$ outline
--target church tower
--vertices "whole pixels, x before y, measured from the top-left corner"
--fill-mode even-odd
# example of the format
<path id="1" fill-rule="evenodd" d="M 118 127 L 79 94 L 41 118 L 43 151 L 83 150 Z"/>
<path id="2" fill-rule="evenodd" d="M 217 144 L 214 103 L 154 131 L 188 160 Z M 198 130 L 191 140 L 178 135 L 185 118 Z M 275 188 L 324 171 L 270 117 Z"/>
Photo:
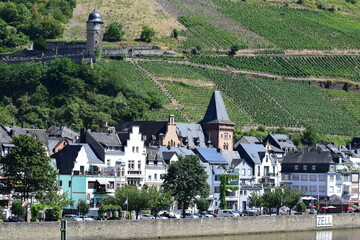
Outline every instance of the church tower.
<path id="1" fill-rule="evenodd" d="M 207 136 L 212 143 L 214 147 L 219 148 L 225 150 L 233 150 L 233 136 L 235 124 L 230 120 L 224 103 L 221 95 L 220 91 L 214 91 L 203 120 L 199 122 Z"/>
<path id="2" fill-rule="evenodd" d="M 95 55 L 96 49 L 103 47 L 102 46 L 102 40 L 103 36 L 102 27 L 103 23 L 101 14 L 95 10 L 89 15 L 87 23 L 87 34 L 86 55 L 89 57 L 95 58 L 96 54 Z"/>

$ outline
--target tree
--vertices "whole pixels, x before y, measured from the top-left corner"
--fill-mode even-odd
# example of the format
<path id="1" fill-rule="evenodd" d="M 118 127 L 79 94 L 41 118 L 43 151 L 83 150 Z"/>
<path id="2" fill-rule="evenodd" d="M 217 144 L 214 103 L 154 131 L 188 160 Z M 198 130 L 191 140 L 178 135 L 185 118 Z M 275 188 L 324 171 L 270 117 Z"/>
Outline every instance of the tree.
<path id="1" fill-rule="evenodd" d="M 195 197 L 199 195 L 204 197 L 208 196 L 209 192 L 209 186 L 207 182 L 208 175 L 204 169 L 201 165 L 198 157 L 194 156 L 189 157 L 181 158 L 176 162 L 171 164 L 168 170 L 168 172 L 164 177 L 164 181 L 163 185 L 164 189 L 171 191 L 174 197 L 182 206 L 183 213 L 182 214 L 185 218 L 185 210 Z"/>
<path id="2" fill-rule="evenodd" d="M 260 212 L 262 212 L 263 202 L 264 204 L 262 196 L 259 195 L 254 192 L 251 192 L 251 193 L 248 199 L 249 201 L 249 207 L 253 207 L 260 208 Z"/>
<path id="3" fill-rule="evenodd" d="M 177 29 L 173 29 L 173 37 L 176 38 L 178 37 L 179 33 L 179 31 Z"/>
<path id="4" fill-rule="evenodd" d="M 90 206 L 86 201 L 86 200 L 81 199 L 79 202 L 78 207 L 78 209 L 80 216 L 84 216 L 85 215 L 89 212 Z"/>
<path id="5" fill-rule="evenodd" d="M 316 133 L 312 127 L 307 127 L 305 131 L 303 133 L 301 137 L 301 142 L 305 145 L 312 145 L 318 142 L 319 141 L 319 137 L 317 133 Z"/>
<path id="6" fill-rule="evenodd" d="M 123 27 L 120 23 L 114 22 L 112 23 L 110 23 L 106 28 L 104 35 L 104 39 L 105 41 L 114 42 L 120 41 L 122 40 L 125 33 L 123 29 Z"/>
<path id="7" fill-rule="evenodd" d="M 126 185 L 126 186 L 119 188 L 115 190 L 115 195 L 113 196 L 107 196 L 105 200 L 102 202 L 106 205 L 116 205 L 123 206 L 123 208 L 128 210 L 131 211 L 135 211 L 136 213 L 136 218 L 138 218 L 138 216 L 141 210 L 147 209 L 149 205 L 148 202 L 149 202 L 147 190 L 143 188 L 139 190 L 136 186 L 130 185 Z"/>
<path id="8" fill-rule="evenodd" d="M 24 201 L 29 199 L 31 195 L 34 195 L 40 191 L 50 191 L 54 189 L 56 172 L 54 168 L 50 164 L 50 159 L 47 155 L 46 150 L 43 144 L 33 136 L 24 135 L 14 136 L 12 142 L 15 146 L 9 154 L 0 158 L 0 164 L 2 165 L 3 175 L 6 187 L 9 191 L 13 189 L 17 192 L 22 193 L 22 198 Z"/>
<path id="9" fill-rule="evenodd" d="M 296 206 L 299 201 L 301 197 L 304 193 L 295 189 L 291 189 L 288 186 L 284 188 L 284 205 L 288 206 L 290 210 L 289 213 L 290 216 L 291 214 L 291 209 Z"/>
<path id="10" fill-rule="evenodd" d="M 69 198 L 68 197 L 68 192 L 60 193 L 58 193 L 57 189 L 54 189 L 50 191 L 40 191 L 36 196 L 36 198 L 41 204 L 46 205 L 54 205 L 58 206 L 62 209 L 74 203 L 74 200 Z"/>
<path id="11" fill-rule="evenodd" d="M 240 48 L 240 46 L 236 44 L 231 46 L 229 54 L 230 56 L 234 56 L 236 53 Z"/>
<path id="12" fill-rule="evenodd" d="M 158 189 L 158 188 L 154 186 L 152 187 L 151 187 L 146 190 L 148 194 L 148 207 L 151 211 L 152 214 L 155 214 L 166 207 L 169 207 L 173 202 L 173 200 L 170 192 L 163 189 L 162 188 Z"/>
<path id="13" fill-rule="evenodd" d="M 152 40 L 156 33 L 156 31 L 148 26 L 144 26 L 143 25 L 142 30 L 140 37 L 140 40 L 146 42 L 150 43 L 151 41 L 152 43 Z"/>
<path id="14" fill-rule="evenodd" d="M 283 199 L 284 197 L 282 189 L 276 189 L 273 191 L 272 191 L 269 189 L 267 189 L 262 196 L 264 206 L 270 209 L 270 216 L 271 214 L 271 208 L 276 208 L 277 210 L 277 215 L 279 214 L 279 210 L 280 208 L 283 204 Z"/>
<path id="15" fill-rule="evenodd" d="M 209 201 L 205 199 L 198 199 L 200 200 L 196 200 L 196 202 L 195 202 L 199 211 L 202 212 L 203 212 L 207 211 L 210 205 Z"/>
<path id="16" fill-rule="evenodd" d="M 23 204 L 21 200 L 15 200 L 12 202 L 11 209 L 12 214 L 17 215 L 17 216 L 24 215 L 26 211 L 26 209 L 23 205 L 22 207 Z"/>

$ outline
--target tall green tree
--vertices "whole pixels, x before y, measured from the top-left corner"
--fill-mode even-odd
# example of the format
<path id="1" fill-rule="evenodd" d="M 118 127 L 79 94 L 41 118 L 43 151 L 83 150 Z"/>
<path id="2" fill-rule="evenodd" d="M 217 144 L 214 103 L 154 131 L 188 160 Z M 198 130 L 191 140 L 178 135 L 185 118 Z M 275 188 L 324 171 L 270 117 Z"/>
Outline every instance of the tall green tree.
<path id="1" fill-rule="evenodd" d="M 90 207 L 89 203 L 85 202 L 87 201 L 82 199 L 79 201 L 78 208 L 78 209 L 80 216 L 82 216 L 86 215 L 89 211 Z"/>
<path id="2" fill-rule="evenodd" d="M 307 127 L 305 131 L 302 133 L 301 140 L 302 144 L 307 145 L 312 145 L 318 142 L 319 141 L 319 137 L 317 133 L 316 133 L 312 127 Z"/>
<path id="3" fill-rule="evenodd" d="M 155 37 L 156 31 L 148 26 L 144 26 L 143 25 L 142 30 L 140 37 L 140 40 L 146 42 L 150 43 L 151 42 L 152 42 L 154 35 Z"/>
<path id="4" fill-rule="evenodd" d="M 149 202 L 147 190 L 146 188 L 138 189 L 137 186 L 130 185 L 126 185 L 126 186 L 119 188 L 115 190 L 115 195 L 113 196 L 109 196 L 102 202 L 106 205 L 116 205 L 123 206 L 123 209 L 126 209 L 130 211 L 135 211 L 136 213 L 136 218 L 138 218 L 138 216 L 141 210 L 148 209 L 149 204 L 147 203 Z"/>
<path id="5" fill-rule="evenodd" d="M 23 202 L 20 200 L 15 200 L 12 202 L 11 209 L 10 207 L 12 214 L 19 216 L 22 215 L 24 215 L 26 211 L 26 207 L 24 207 L 22 206 Z"/>
<path id="6" fill-rule="evenodd" d="M 282 205 L 283 205 L 284 201 L 284 195 L 282 189 L 276 189 L 272 191 L 271 189 L 267 189 L 262 196 L 264 206 L 270 209 L 272 208 L 276 208 L 277 210 L 277 215 L 279 214 L 279 210 Z M 270 216 L 271 214 L 271 209 L 270 211 Z"/>
<path id="7" fill-rule="evenodd" d="M 114 22 L 112 23 L 110 23 L 106 28 L 104 35 L 104 40 L 106 41 L 113 42 L 117 42 L 122 40 L 125 34 L 124 29 L 123 31 L 123 27 L 120 23 Z"/>
<path id="8" fill-rule="evenodd" d="M 60 193 L 58 192 L 56 188 L 55 189 L 48 191 L 39 191 L 36 196 L 36 198 L 41 204 L 46 205 L 54 205 L 58 206 L 62 209 L 63 209 L 70 205 L 74 203 L 74 200 L 70 198 L 69 199 L 68 192 Z"/>
<path id="9" fill-rule="evenodd" d="M 200 212 L 204 212 L 207 211 L 210 205 L 210 202 L 208 200 L 204 199 L 198 199 L 200 200 L 196 200 L 196 204 L 198 209 Z"/>
<path id="10" fill-rule="evenodd" d="M 15 146 L 9 154 L 0 158 L 0 164 L 3 171 L 3 176 L 6 182 L 6 188 L 10 190 L 13 189 L 17 192 L 21 193 L 24 201 L 35 195 L 40 191 L 49 191 L 54 189 L 56 172 L 54 168 L 50 164 L 50 157 L 47 156 L 46 150 L 43 144 L 33 136 L 24 135 L 14 136 L 12 142 Z"/>
<path id="11" fill-rule="evenodd" d="M 198 157 L 194 156 L 189 157 L 181 158 L 176 162 L 170 165 L 168 172 L 164 177 L 164 181 L 163 185 L 164 189 L 172 192 L 174 197 L 182 207 L 183 212 L 182 214 L 185 218 L 185 210 L 194 199 L 196 195 L 197 196 L 207 197 L 209 193 L 209 186 L 207 182 L 208 175 L 204 169 L 201 165 Z"/>
<path id="12" fill-rule="evenodd" d="M 162 188 L 158 189 L 158 188 L 154 186 L 152 187 L 151 187 L 146 190 L 148 194 L 148 207 L 151 211 L 152 214 L 156 214 L 157 213 L 163 209 L 170 206 L 173 202 L 173 199 L 170 192 L 163 189 Z"/>
<path id="13" fill-rule="evenodd" d="M 290 209 L 289 216 L 291 213 L 291 209 L 297 205 L 302 195 L 303 197 L 304 193 L 304 192 L 296 190 L 297 189 L 290 189 L 290 187 L 285 187 L 283 192 L 284 198 L 283 196 L 284 201 L 284 205 L 288 206 Z"/>
<path id="14" fill-rule="evenodd" d="M 260 208 L 260 213 L 262 212 L 262 208 L 264 204 L 262 196 L 259 196 L 261 195 L 254 193 L 256 192 L 251 192 L 251 193 L 248 199 L 249 201 L 249 207 L 253 207 Z"/>

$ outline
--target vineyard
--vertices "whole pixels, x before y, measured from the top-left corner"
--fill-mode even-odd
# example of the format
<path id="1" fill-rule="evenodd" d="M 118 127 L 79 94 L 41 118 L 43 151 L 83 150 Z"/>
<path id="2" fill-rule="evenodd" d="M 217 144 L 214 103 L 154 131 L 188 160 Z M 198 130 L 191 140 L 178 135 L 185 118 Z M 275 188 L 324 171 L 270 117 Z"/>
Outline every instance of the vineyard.
<path id="1" fill-rule="evenodd" d="M 197 17 L 192 17 L 180 16 L 179 21 L 187 27 L 187 31 L 182 31 L 182 34 L 186 36 L 186 39 L 183 43 L 183 48 L 188 49 L 195 47 L 199 49 L 228 49 L 235 44 L 243 48 L 247 47 L 241 41 L 228 32 L 215 27 L 201 18 Z"/>
<path id="2" fill-rule="evenodd" d="M 342 107 L 340 107 L 318 88 L 305 83 L 289 83 L 275 80 L 265 79 L 256 79 L 246 78 L 240 74 L 233 74 L 226 72 L 189 65 L 176 63 L 170 63 L 162 61 L 142 61 L 141 65 L 154 74 L 159 77 L 165 77 L 195 79 L 199 79 L 214 82 L 221 91 L 232 99 L 236 103 L 236 107 L 243 110 L 258 124 L 281 126 L 313 126 L 319 133 L 330 134 L 351 135 L 360 134 L 360 127 Z M 165 83 L 166 88 L 184 105 L 194 106 L 201 110 L 195 103 L 201 103 L 201 100 L 193 98 L 204 94 L 203 91 L 211 91 L 211 89 L 207 90 L 202 90 L 179 83 Z M 191 110 L 189 113 L 194 119 L 200 119 L 205 111 L 206 103 L 202 111 Z M 192 115 L 193 113 L 198 114 L 198 118 Z M 234 111 L 228 109 L 230 115 Z"/>
<path id="3" fill-rule="evenodd" d="M 305 9 L 298 9 L 292 8 L 258 4 L 250 4 L 236 1 L 218 0 L 213 0 L 218 6 L 220 11 L 227 16 L 235 20 L 240 24 L 245 26 L 267 39 L 275 43 L 278 47 L 290 49 L 356 49 L 360 48 L 360 21 L 345 16 L 341 14 L 323 11 L 316 11 Z"/>
<path id="4" fill-rule="evenodd" d="M 339 105 L 344 109 L 360 124 L 360 94 L 356 93 L 348 92 L 340 90 L 331 90 L 325 89 L 324 92 Z"/>
<path id="5" fill-rule="evenodd" d="M 229 66 L 236 69 L 270 73 L 276 74 L 284 76 L 299 77 L 315 76 L 324 77 L 335 77 L 348 78 L 356 81 L 360 81 L 360 56 L 317 56 L 295 57 L 274 57 L 268 56 L 246 57 L 218 57 L 196 56 L 191 56 L 188 61 L 195 63 L 217 66 Z"/>

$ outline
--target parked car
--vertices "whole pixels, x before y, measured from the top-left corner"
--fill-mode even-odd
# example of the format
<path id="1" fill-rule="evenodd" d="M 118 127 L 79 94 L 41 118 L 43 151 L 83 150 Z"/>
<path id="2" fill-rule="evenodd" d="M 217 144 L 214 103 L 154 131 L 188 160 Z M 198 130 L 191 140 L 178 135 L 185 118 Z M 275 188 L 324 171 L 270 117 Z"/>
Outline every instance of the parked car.
<path id="1" fill-rule="evenodd" d="M 0 222 L 7 222 L 9 221 L 5 218 L 7 217 L 2 216 L 0 216 Z"/>
<path id="2" fill-rule="evenodd" d="M 83 216 L 82 219 L 83 217 L 83 221 L 94 221 L 94 218 L 93 218 L 89 216 Z"/>
<path id="3" fill-rule="evenodd" d="M 25 222 L 24 219 L 18 216 L 12 216 L 8 218 L 7 221 L 10 222 Z"/>
<path id="4" fill-rule="evenodd" d="M 67 214 L 65 215 L 64 215 L 62 219 L 68 221 L 82 221 L 82 217 L 81 219 L 79 216 L 72 214 Z"/>
<path id="5" fill-rule="evenodd" d="M 185 218 L 199 218 L 199 216 L 195 214 L 191 213 L 185 213 Z"/>
<path id="6" fill-rule="evenodd" d="M 223 217 L 238 217 L 241 216 L 237 213 L 233 211 L 235 210 L 219 210 L 218 213 L 220 215 Z"/>
<path id="7" fill-rule="evenodd" d="M 258 211 L 256 210 L 247 210 L 243 212 L 246 214 L 244 215 L 249 216 L 258 216 Z"/>
<path id="8" fill-rule="evenodd" d="M 210 214 L 214 217 L 220 217 L 222 216 L 214 212 L 208 212 L 208 214 Z"/>
<path id="9" fill-rule="evenodd" d="M 168 219 L 168 217 L 162 215 L 156 214 L 154 215 L 155 219 Z"/>
<path id="10" fill-rule="evenodd" d="M 167 218 L 176 218 L 176 216 L 166 213 L 159 215 Z"/>
<path id="11" fill-rule="evenodd" d="M 201 213 L 199 214 L 200 218 L 213 218 L 214 216 L 208 213 Z"/>
<path id="12" fill-rule="evenodd" d="M 239 214 L 239 216 L 245 216 L 245 213 L 240 211 L 234 210 L 236 211 L 232 211 Z"/>
<path id="13" fill-rule="evenodd" d="M 147 220 L 148 219 L 155 219 L 155 217 L 153 215 L 149 214 L 141 214 L 143 215 L 139 215 L 139 219 Z"/>

